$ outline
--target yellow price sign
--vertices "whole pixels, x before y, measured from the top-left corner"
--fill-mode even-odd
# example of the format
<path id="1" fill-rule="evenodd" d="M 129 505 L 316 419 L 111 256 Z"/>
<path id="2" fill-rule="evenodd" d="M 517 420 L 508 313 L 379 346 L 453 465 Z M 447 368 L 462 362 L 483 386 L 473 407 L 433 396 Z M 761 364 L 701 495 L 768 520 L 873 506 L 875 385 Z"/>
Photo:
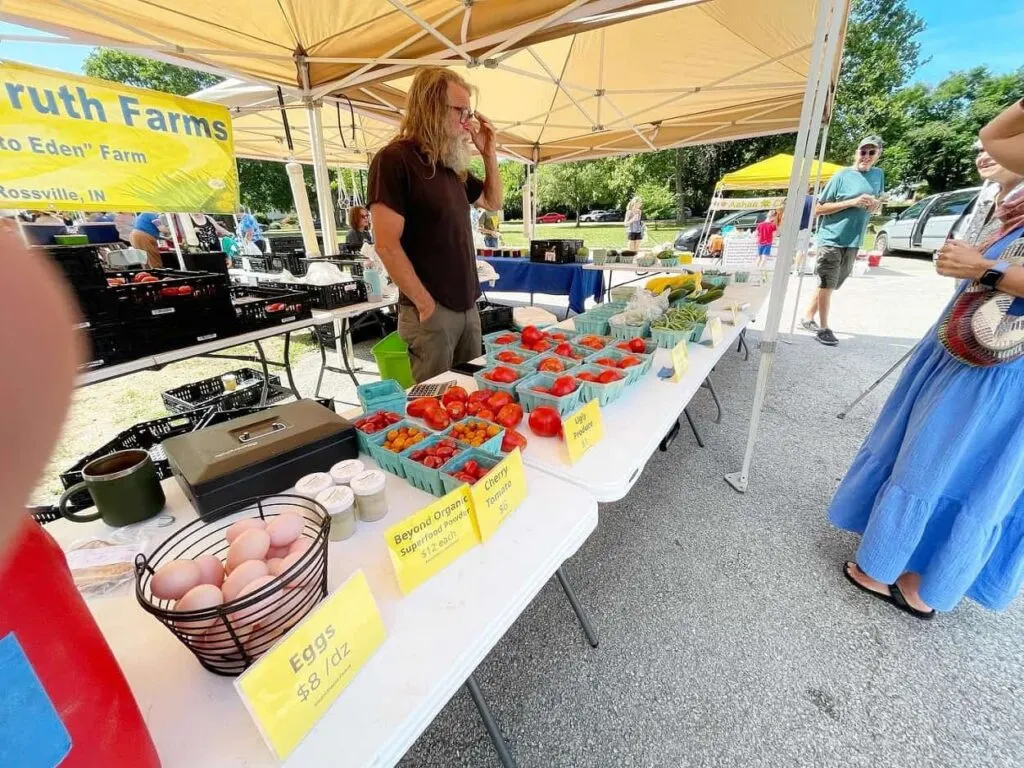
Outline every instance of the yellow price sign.
<path id="1" fill-rule="evenodd" d="M 595 398 L 563 420 L 563 429 L 566 445 L 568 449 L 570 463 L 574 464 L 582 457 L 584 453 L 600 441 L 604 437 L 603 426 L 598 402 Z"/>
<path id="2" fill-rule="evenodd" d="M 721 319 L 717 316 L 709 319 L 708 324 L 708 329 L 710 336 L 711 344 L 712 348 L 716 347 L 723 341 L 723 329 Z"/>
<path id="3" fill-rule="evenodd" d="M 492 536 L 504 521 L 525 499 L 527 492 L 521 453 L 517 448 L 470 488 L 473 505 L 473 512 L 480 539 L 485 542 Z"/>
<path id="4" fill-rule="evenodd" d="M 472 502 L 469 487 L 464 485 L 387 529 L 385 536 L 390 557 L 402 592 L 406 595 L 480 542 L 472 516 Z"/>
<path id="5" fill-rule="evenodd" d="M 671 356 L 674 372 L 670 380 L 674 383 L 680 382 L 688 371 L 689 364 L 688 351 L 688 340 L 683 340 L 673 347 L 671 351 Z"/>
<path id="6" fill-rule="evenodd" d="M 363 571 L 359 570 L 289 632 L 287 636 L 234 681 L 236 688 L 267 743 L 279 760 L 285 760 L 330 707 L 385 639 L 386 630 Z"/>

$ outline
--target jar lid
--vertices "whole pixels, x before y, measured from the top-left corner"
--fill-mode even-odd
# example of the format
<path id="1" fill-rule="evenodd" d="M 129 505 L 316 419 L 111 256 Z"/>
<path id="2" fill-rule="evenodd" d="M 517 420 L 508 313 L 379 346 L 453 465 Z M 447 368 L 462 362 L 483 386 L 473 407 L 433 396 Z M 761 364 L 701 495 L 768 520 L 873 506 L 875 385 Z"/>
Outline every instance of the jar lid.
<path id="1" fill-rule="evenodd" d="M 330 475 L 325 472 L 318 472 L 302 477 L 295 485 L 295 489 L 298 494 L 310 498 L 315 498 L 316 495 L 333 486 L 333 481 Z"/>
<path id="2" fill-rule="evenodd" d="M 336 484 L 347 484 L 356 476 L 365 470 L 365 466 L 363 462 L 357 459 L 343 460 L 331 467 L 330 472 L 331 477 Z"/>
<path id="3" fill-rule="evenodd" d="M 329 515 L 335 515 L 350 509 L 354 504 L 354 495 L 351 489 L 346 486 L 334 486 L 317 495 L 316 501 L 325 507 Z"/>
<path id="4" fill-rule="evenodd" d="M 384 491 L 386 484 L 386 477 L 384 473 L 378 470 L 371 469 L 363 472 L 352 479 L 349 486 L 356 495 L 371 495 Z"/>

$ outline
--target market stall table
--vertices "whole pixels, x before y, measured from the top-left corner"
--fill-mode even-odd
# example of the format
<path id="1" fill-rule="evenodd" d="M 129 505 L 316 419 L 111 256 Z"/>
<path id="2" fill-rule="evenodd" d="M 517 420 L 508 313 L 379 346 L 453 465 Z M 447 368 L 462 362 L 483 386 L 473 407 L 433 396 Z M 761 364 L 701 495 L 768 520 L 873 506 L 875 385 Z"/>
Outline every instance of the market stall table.
<path id="1" fill-rule="evenodd" d="M 714 258 L 694 258 L 690 263 L 673 266 L 640 266 L 634 263 L 595 264 L 591 262 L 583 265 L 583 270 L 607 273 L 607 282 L 604 293 L 607 297 L 615 286 L 613 276 L 617 273 L 633 275 L 632 279 L 627 279 L 617 285 L 625 285 L 635 282 L 645 281 L 660 274 L 687 274 L 707 269 L 719 268 L 721 263 L 720 259 Z"/>
<path id="2" fill-rule="evenodd" d="M 585 302 L 588 297 L 601 302 L 603 294 L 603 277 L 600 272 L 586 271 L 583 264 L 551 264 L 531 261 L 524 258 L 488 257 L 479 259 L 492 265 L 500 275 L 491 290 L 502 292 L 514 292 L 529 293 L 533 303 L 533 294 L 564 295 L 569 298 L 569 310 L 578 314 L 585 311 Z"/>
<path id="3" fill-rule="evenodd" d="M 287 766 L 391 766 L 397 762 L 461 686 L 471 680 L 472 673 L 545 584 L 578 549 L 597 526 L 597 506 L 591 495 L 535 469 L 525 468 L 528 497 L 487 543 L 475 547 L 405 597 L 400 593 L 382 534 L 387 528 L 436 499 L 388 473 L 389 515 L 374 523 L 359 522 L 355 536 L 329 545 L 328 592 L 333 592 L 360 568 L 364 571 L 388 632 L 384 642 L 286 762 Z M 204 670 L 192 654 L 157 620 L 142 610 L 132 592 L 89 599 L 87 603 L 126 675 L 165 767 L 278 766 L 229 679 Z M 149 550 L 196 516 L 175 479 L 163 481 L 167 502 L 164 512 L 175 516 L 174 526 L 152 529 Z M 45 526 L 65 550 L 78 539 L 115 533 L 101 522 L 77 524 L 61 520 Z M 359 456 L 370 467 L 376 466 L 368 456 Z"/>
<path id="4" fill-rule="evenodd" d="M 657 349 L 651 370 L 635 385 L 626 387 L 621 397 L 601 410 L 605 437 L 574 465 L 569 464 L 564 443 L 558 439 L 536 437 L 525 424 L 520 426 L 529 442 L 523 454 L 524 463 L 588 491 L 600 502 L 614 502 L 626 496 L 662 440 L 675 428 L 686 406 L 727 350 L 740 338 L 767 297 L 769 285 L 728 284 L 724 297 L 710 305 L 710 314 L 731 319 L 731 312 L 723 308 L 731 304 L 747 304 L 746 310 L 738 313 L 736 324 L 724 324 L 722 341 L 715 348 L 689 343 L 689 370 L 679 383 L 658 379 L 656 374 L 662 367 L 671 367 L 670 350 Z M 429 381 L 456 381 L 470 391 L 478 389 L 474 378 L 449 372 L 435 377 Z M 561 322 L 560 327 L 572 328 L 572 320 Z M 483 363 L 482 357 L 474 362 Z"/>

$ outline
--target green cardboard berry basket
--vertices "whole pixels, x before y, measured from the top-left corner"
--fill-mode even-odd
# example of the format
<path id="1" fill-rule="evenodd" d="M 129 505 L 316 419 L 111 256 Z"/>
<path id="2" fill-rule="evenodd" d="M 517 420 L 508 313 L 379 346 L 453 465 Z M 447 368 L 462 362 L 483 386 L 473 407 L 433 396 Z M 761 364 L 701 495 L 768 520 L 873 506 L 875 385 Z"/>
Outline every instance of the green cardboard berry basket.
<path id="1" fill-rule="evenodd" d="M 553 408 L 563 417 L 577 410 L 581 404 L 581 392 L 582 386 L 578 386 L 574 392 L 560 397 L 531 391 L 531 387 L 536 386 L 550 387 L 558 376 L 548 373 L 540 372 L 533 375 L 517 386 L 520 402 L 525 410 L 530 412 L 541 406 L 548 406 Z M 578 369 L 574 368 L 562 375 L 574 376 Z M 577 382 L 581 385 L 585 382 Z"/>
<path id="2" fill-rule="evenodd" d="M 442 436 L 451 437 L 461 445 L 468 449 L 477 447 L 491 453 L 499 453 L 504 437 L 504 430 L 502 427 L 497 434 L 485 441 L 479 446 L 472 446 L 462 441 L 455 437 L 454 430 L 455 424 L 462 423 L 466 424 L 473 423 L 493 424 L 500 427 L 493 422 L 482 419 L 476 416 L 468 416 L 454 423 L 441 433 Z"/>
<path id="3" fill-rule="evenodd" d="M 504 458 L 500 455 L 496 455 L 476 448 L 472 448 L 454 457 L 440 468 L 440 478 L 443 485 L 444 493 L 450 493 L 466 483 L 454 477 L 454 473 L 459 471 L 471 460 L 476 460 L 480 465 L 485 467 L 489 470 L 493 468 Z"/>
<path id="4" fill-rule="evenodd" d="M 598 401 L 600 407 L 604 407 L 610 404 L 620 397 L 625 388 L 627 380 L 625 374 L 617 381 L 604 384 L 584 381 L 580 381 L 581 405 L 595 399 Z M 597 375 L 608 369 L 597 365 L 586 364 L 574 370 L 575 375 L 585 371 Z"/>
<path id="5" fill-rule="evenodd" d="M 411 458 L 412 453 L 418 450 L 423 450 L 437 444 L 447 436 L 443 434 L 434 434 L 415 445 L 402 451 L 398 456 L 399 460 L 404 472 L 403 476 L 410 484 L 419 489 L 438 497 L 442 496 L 445 492 L 440 473 L 440 468 L 434 469 L 427 467 Z M 456 441 L 458 447 L 449 461 L 465 453 L 468 449 Z"/>

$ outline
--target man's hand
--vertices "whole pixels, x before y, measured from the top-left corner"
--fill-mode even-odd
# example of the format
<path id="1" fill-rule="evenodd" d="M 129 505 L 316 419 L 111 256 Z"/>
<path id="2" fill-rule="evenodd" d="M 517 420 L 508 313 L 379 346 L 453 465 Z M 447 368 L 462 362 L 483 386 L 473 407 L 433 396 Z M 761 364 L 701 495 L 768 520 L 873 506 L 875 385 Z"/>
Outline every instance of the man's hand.
<path id="1" fill-rule="evenodd" d="M 493 124 L 483 115 L 477 112 L 475 116 L 476 120 L 476 124 L 470 123 L 470 131 L 473 143 L 482 156 L 487 157 L 496 155 L 496 136 Z"/>
<path id="2" fill-rule="evenodd" d="M 421 306 L 416 306 L 421 324 L 427 322 L 434 314 L 437 308 L 435 300 L 428 295 L 428 301 Z"/>
<path id="3" fill-rule="evenodd" d="M 949 240 L 938 250 L 936 265 L 937 271 L 942 275 L 961 279 L 978 280 L 991 264 L 978 250 L 961 241 Z"/>
<path id="4" fill-rule="evenodd" d="M 877 204 L 877 200 L 870 194 L 863 194 L 856 198 L 855 199 L 854 204 L 858 207 L 868 210 L 872 210 Z"/>

